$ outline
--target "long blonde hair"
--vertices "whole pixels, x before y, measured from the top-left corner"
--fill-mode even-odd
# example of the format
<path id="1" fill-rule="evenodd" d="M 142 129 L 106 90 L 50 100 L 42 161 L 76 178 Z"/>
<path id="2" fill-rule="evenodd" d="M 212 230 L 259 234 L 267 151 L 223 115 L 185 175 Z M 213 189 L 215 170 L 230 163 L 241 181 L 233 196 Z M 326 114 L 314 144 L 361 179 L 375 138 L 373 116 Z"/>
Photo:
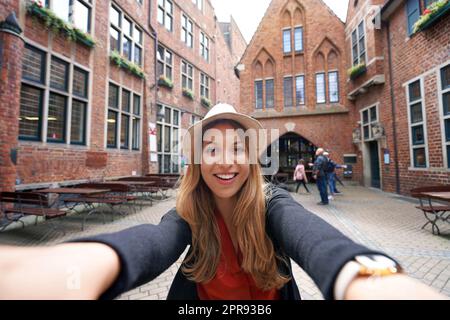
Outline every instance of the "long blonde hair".
<path id="1" fill-rule="evenodd" d="M 259 164 L 250 164 L 249 177 L 238 193 L 238 200 L 232 216 L 232 222 L 236 230 L 238 245 L 243 257 L 241 268 L 247 273 L 253 276 L 256 284 L 261 290 L 280 289 L 290 279 L 280 274 L 277 265 L 278 257 L 275 252 L 273 244 L 266 232 L 266 189 Z M 189 279 L 197 283 L 207 283 L 214 278 L 220 259 L 221 246 L 220 233 L 214 214 L 215 206 L 214 199 L 211 191 L 202 178 L 200 164 L 190 164 L 186 174 L 182 179 L 177 196 L 176 209 L 180 216 L 190 225 L 192 236 L 192 242 L 191 253 L 187 258 L 181 269 Z M 235 127 L 236 123 L 230 122 Z"/>

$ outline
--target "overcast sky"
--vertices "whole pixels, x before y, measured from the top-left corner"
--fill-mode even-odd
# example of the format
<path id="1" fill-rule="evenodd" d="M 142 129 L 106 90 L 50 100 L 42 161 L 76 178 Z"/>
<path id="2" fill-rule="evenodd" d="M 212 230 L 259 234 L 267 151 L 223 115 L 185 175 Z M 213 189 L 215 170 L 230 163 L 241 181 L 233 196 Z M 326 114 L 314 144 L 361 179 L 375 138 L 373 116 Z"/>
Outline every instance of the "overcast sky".
<path id="1" fill-rule="evenodd" d="M 221 22 L 228 22 L 231 14 L 237 23 L 247 42 L 248 43 L 251 39 L 259 24 L 271 0 L 211 0 L 215 9 L 216 15 Z M 345 22 L 348 0 L 325 0 L 323 1 Z"/>

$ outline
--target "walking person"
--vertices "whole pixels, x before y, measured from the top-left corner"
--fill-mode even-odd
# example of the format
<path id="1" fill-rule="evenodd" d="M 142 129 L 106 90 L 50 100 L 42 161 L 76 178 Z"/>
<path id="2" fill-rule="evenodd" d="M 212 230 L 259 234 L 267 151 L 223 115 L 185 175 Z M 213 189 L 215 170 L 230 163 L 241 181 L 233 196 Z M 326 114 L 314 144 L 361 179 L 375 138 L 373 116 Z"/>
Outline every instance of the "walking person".
<path id="1" fill-rule="evenodd" d="M 313 176 L 316 181 L 318 189 L 320 194 L 321 200 L 322 201 L 317 204 L 322 205 L 329 205 L 328 193 L 327 178 L 326 172 L 328 163 L 328 159 L 324 155 L 324 148 L 319 148 L 316 152 L 316 159 L 314 163 L 313 170 Z"/>
<path id="2" fill-rule="evenodd" d="M 194 152 L 188 157 L 190 163 L 177 193 L 176 206 L 163 217 L 159 225 L 144 224 L 115 233 L 93 236 L 50 247 L 40 248 L 0 247 L 0 299 L 111 299 L 153 280 L 175 263 L 188 247 L 188 252 L 171 286 L 167 299 L 184 300 L 276 300 L 300 299 L 291 264 L 291 259 L 310 275 L 327 299 L 441 299 L 445 298 L 427 286 L 403 274 L 401 266 L 386 254 L 369 249 L 352 241 L 325 221 L 308 211 L 287 192 L 264 182 L 259 161 L 252 160 L 252 155 L 261 154 L 257 144 L 237 133 L 243 130 L 262 130 L 261 123 L 238 112 L 230 105 L 218 105 L 211 109 L 204 119 L 189 129 L 192 143 L 199 147 L 198 153 Z M 78 286 L 68 283 L 68 270 L 74 270 L 82 282 Z M 208 134 L 211 129 L 222 136 L 231 131 L 230 142 L 218 137 L 212 139 Z"/>
<path id="3" fill-rule="evenodd" d="M 305 189 L 306 189 L 307 193 L 311 193 L 310 192 L 306 184 L 308 183 L 308 181 L 305 170 L 305 161 L 302 159 L 300 159 L 297 166 L 296 167 L 294 174 L 293 180 L 296 181 L 297 184 L 296 189 L 296 193 L 298 193 L 299 188 L 302 183 Z"/>

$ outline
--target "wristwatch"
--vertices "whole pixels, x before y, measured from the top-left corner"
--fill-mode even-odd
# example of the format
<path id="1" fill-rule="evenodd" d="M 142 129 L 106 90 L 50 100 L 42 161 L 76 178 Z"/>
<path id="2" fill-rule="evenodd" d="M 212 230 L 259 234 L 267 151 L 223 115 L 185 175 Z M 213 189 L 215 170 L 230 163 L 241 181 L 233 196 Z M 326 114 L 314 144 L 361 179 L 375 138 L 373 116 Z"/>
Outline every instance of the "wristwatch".
<path id="1" fill-rule="evenodd" d="M 357 256 L 343 267 L 336 280 L 334 288 L 335 300 L 343 300 L 347 289 L 351 282 L 358 277 L 383 277 L 398 274 L 403 272 L 402 267 L 395 261 L 387 257 L 380 255 L 373 255 L 369 256 Z"/>

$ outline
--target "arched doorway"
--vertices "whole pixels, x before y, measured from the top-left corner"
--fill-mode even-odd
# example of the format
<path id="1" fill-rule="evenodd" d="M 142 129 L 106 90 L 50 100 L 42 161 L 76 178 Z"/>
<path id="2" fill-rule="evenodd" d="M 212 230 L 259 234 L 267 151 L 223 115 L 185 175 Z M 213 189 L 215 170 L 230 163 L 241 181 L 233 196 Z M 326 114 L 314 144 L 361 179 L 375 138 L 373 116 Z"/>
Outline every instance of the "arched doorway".
<path id="1" fill-rule="evenodd" d="M 317 147 L 308 140 L 297 134 L 292 132 L 289 132 L 281 137 L 267 148 L 267 155 L 269 158 L 277 155 L 272 153 L 272 150 L 278 150 L 279 160 L 278 159 L 277 177 L 283 182 L 292 180 L 293 173 L 298 162 L 301 158 L 305 160 L 305 168 L 309 177 L 313 169 L 307 165 L 313 162 L 315 157 L 315 153 L 318 147 Z"/>

